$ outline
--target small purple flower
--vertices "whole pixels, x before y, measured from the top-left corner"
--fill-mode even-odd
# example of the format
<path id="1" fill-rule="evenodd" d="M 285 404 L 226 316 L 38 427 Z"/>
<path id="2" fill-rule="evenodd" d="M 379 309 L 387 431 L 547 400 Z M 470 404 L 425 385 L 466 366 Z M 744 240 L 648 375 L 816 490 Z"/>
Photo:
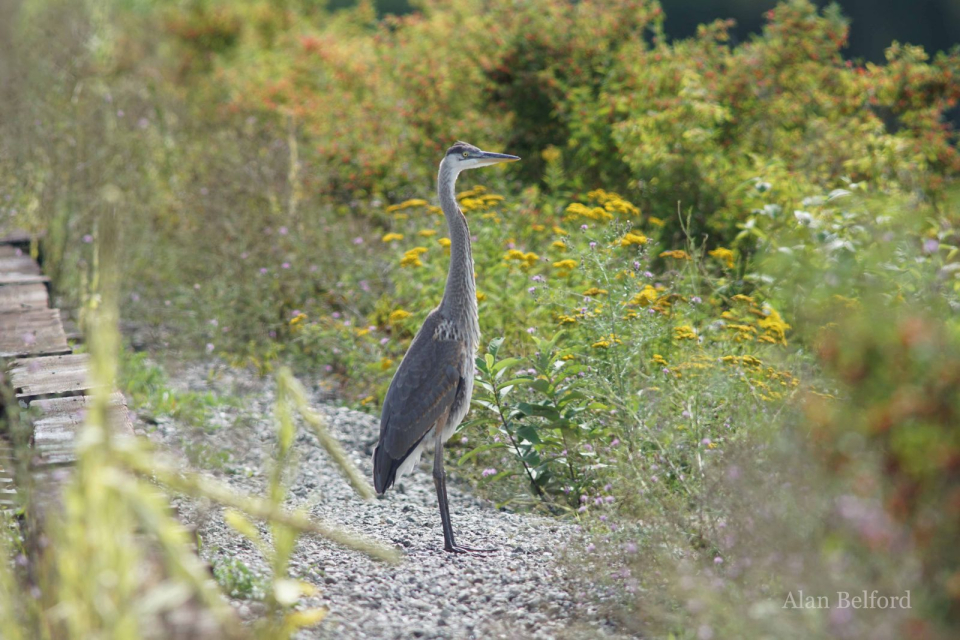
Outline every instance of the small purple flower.
<path id="1" fill-rule="evenodd" d="M 544 278 L 540 275 L 534 275 L 531 279 L 532 281 L 537 282 L 543 282 Z"/>
<path id="2" fill-rule="evenodd" d="M 381 339 L 380 342 L 381 345 L 385 345 L 389 342 L 389 338 L 385 337 Z"/>
<path id="3" fill-rule="evenodd" d="M 586 546 L 586 550 L 589 554 L 590 553 L 594 552 L 596 549 L 595 544 L 591 543 Z"/>
<path id="4" fill-rule="evenodd" d="M 586 503 L 588 499 L 588 496 L 584 494 L 580 496 L 580 502 L 582 503 Z"/>
<path id="5" fill-rule="evenodd" d="M 596 248 L 598 242 L 592 241 L 589 243 L 589 247 L 592 249 Z"/>
<path id="6" fill-rule="evenodd" d="M 259 269 L 259 273 L 262 275 L 264 275 L 268 273 L 268 269 L 264 267 L 262 267 Z"/>
<path id="7" fill-rule="evenodd" d="M 924 240 L 923 247 L 923 251 L 928 254 L 933 253 L 937 251 L 939 247 L 939 243 L 937 239 L 931 239 Z"/>
<path id="8" fill-rule="evenodd" d="M 724 561 L 722 557 L 718 556 L 714 558 L 714 564 L 716 564 L 718 565 L 723 563 Z"/>
<path id="9" fill-rule="evenodd" d="M 249 253 L 247 252 L 243 252 L 239 255 L 242 260 L 246 260 L 249 256 Z"/>
<path id="10" fill-rule="evenodd" d="M 601 522 L 606 522 L 607 518 L 607 516 L 603 515 L 602 514 L 599 518 Z"/>
<path id="11" fill-rule="evenodd" d="M 83 242 L 88 244 L 93 242 L 93 236 L 90 234 L 85 234 L 82 239 L 83 239 Z"/>
<path id="12" fill-rule="evenodd" d="M 341 316 L 340 312 L 333 312 L 331 315 L 331 317 L 335 319 L 339 319 Z"/>
<path id="13" fill-rule="evenodd" d="M 214 344 L 210 343 L 206 343 L 206 352 L 209 354 L 213 352 L 215 348 Z"/>
<path id="14" fill-rule="evenodd" d="M 364 240 L 362 237 L 357 237 L 353 239 L 353 242 L 356 246 L 357 245 L 363 244 Z"/>
<path id="15" fill-rule="evenodd" d="M 632 542 L 629 542 L 624 545 L 625 550 L 629 553 L 636 553 L 638 548 L 636 544 Z"/>
<path id="16" fill-rule="evenodd" d="M 710 445 L 712 441 L 711 440 L 710 438 L 704 438 L 701 440 L 701 444 L 706 446 Z"/>
<path id="17" fill-rule="evenodd" d="M 369 283 L 365 280 L 361 280 L 359 283 L 360 288 L 365 292 L 369 292 L 370 288 Z"/>
<path id="18" fill-rule="evenodd" d="M 583 449 L 588 452 L 592 452 L 593 450 L 593 446 L 588 443 L 586 444 L 584 444 Z"/>
<path id="19" fill-rule="evenodd" d="M 508 242 L 506 246 L 507 246 L 507 249 L 511 250 L 515 249 L 515 245 L 516 246 L 514 242 Z"/>
<path id="20" fill-rule="evenodd" d="M 288 235 L 289 232 L 287 227 L 285 226 L 281 226 L 278 230 L 279 234 L 282 235 Z"/>
<path id="21" fill-rule="evenodd" d="M 685 410 L 680 415 L 684 418 L 691 418 L 691 414 L 689 411 Z"/>
<path id="22" fill-rule="evenodd" d="M 530 294 L 534 294 L 536 291 L 536 287 L 529 287 L 528 289 L 528 293 Z"/>
<path id="23" fill-rule="evenodd" d="M 284 269 L 289 269 L 291 266 L 289 262 L 285 262 L 280 266 Z"/>
<path id="24" fill-rule="evenodd" d="M 612 484 L 609 483 L 604 486 L 604 490 L 608 492 L 612 490 Z"/>
<path id="25" fill-rule="evenodd" d="M 647 271 L 645 271 L 643 275 L 647 278 L 651 278 L 655 275 L 651 273 L 653 272 Z"/>
<path id="26" fill-rule="evenodd" d="M 611 441 L 610 446 L 612 448 L 617 447 L 620 443 L 619 439 L 617 438 L 615 438 Z"/>
<path id="27" fill-rule="evenodd" d="M 136 292 L 134 292 L 130 294 L 130 299 L 134 302 L 138 302 L 140 299 L 140 295 Z"/>
<path id="28" fill-rule="evenodd" d="M 578 508 L 578 513 L 585 513 L 587 510 L 587 505 L 586 507 L 585 505 Z"/>
<path id="29" fill-rule="evenodd" d="M 634 261 L 633 263 L 633 267 L 635 271 L 639 271 L 641 267 L 641 263 L 638 261 Z"/>
<path id="30" fill-rule="evenodd" d="M 589 228 L 587 224 L 582 224 L 580 228 L 581 228 L 582 231 L 585 231 Z"/>
<path id="31" fill-rule="evenodd" d="M 703 300 L 698 296 L 693 296 L 691 299 L 691 303 L 696 304 L 700 304 Z"/>
<path id="32" fill-rule="evenodd" d="M 598 497 L 594 499 L 594 504 L 598 506 L 602 506 L 603 504 L 603 499 L 602 497 Z"/>
<path id="33" fill-rule="evenodd" d="M 117 117 L 119 118 L 123 118 L 125 114 L 124 110 L 120 109 L 117 112 Z"/>
<path id="34" fill-rule="evenodd" d="M 214 318 L 209 320 L 209 324 L 214 327 L 217 327 L 219 323 L 218 320 L 219 319 Z"/>
<path id="35" fill-rule="evenodd" d="M 324 368 L 325 372 L 329 373 L 333 371 L 333 369 L 332 365 L 325 365 Z"/>
<path id="36" fill-rule="evenodd" d="M 612 504 L 615 500 L 616 499 L 612 496 L 607 496 L 604 498 L 604 502 L 606 502 L 608 504 Z"/>
<path id="37" fill-rule="evenodd" d="M 533 334 L 537 331 L 536 330 L 534 327 L 530 327 L 526 329 L 526 332 L 529 334 Z"/>
<path id="38" fill-rule="evenodd" d="M 485 478 L 494 475 L 496 475 L 497 471 L 496 469 L 492 468 L 487 468 L 482 471 L 482 476 Z"/>

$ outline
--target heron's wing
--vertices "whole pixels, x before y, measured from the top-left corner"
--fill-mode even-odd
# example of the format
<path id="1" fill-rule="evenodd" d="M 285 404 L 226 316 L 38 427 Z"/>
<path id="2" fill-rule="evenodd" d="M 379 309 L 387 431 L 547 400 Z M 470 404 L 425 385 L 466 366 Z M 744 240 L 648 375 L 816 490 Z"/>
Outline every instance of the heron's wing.
<path id="1" fill-rule="evenodd" d="M 452 406 L 462 379 L 463 345 L 456 341 L 434 339 L 436 325 L 443 319 L 434 311 L 428 317 L 404 358 L 388 389 L 382 410 L 380 438 L 375 457 L 375 483 L 379 491 L 385 490 L 392 482 L 395 470 L 420 442 L 439 419 L 447 413 Z"/>

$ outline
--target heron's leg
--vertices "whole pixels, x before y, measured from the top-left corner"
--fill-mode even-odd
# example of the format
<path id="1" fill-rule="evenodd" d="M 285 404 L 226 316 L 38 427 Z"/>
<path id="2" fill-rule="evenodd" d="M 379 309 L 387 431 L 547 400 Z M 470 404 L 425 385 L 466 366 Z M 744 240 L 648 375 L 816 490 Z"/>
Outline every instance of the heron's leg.
<path id="1" fill-rule="evenodd" d="M 437 429 L 437 434 L 434 452 L 434 462 L 433 475 L 437 492 L 444 538 L 444 551 L 458 553 L 492 553 L 494 549 L 478 549 L 456 545 L 451 522 L 447 497 L 445 479 L 445 472 L 443 466 L 443 444 L 440 429 Z"/>

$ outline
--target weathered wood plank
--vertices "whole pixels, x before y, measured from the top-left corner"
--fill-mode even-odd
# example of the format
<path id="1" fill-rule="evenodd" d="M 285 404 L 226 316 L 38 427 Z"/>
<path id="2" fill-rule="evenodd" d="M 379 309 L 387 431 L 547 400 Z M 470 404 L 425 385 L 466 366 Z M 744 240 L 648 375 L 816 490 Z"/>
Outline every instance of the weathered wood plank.
<path id="1" fill-rule="evenodd" d="M 29 309 L 18 312 L 0 314 L 0 357 L 16 357 L 62 353 L 66 353 L 70 351 L 62 325 L 59 309 Z"/>
<path id="2" fill-rule="evenodd" d="M 31 242 L 32 235 L 25 231 L 20 229 L 10 229 L 4 228 L 0 230 L 0 244 L 13 245 L 27 245 Z"/>
<path id="3" fill-rule="evenodd" d="M 37 283 L 44 283 L 49 282 L 49 277 L 43 275 L 16 273 L 0 273 L 0 286 Z"/>
<path id="4" fill-rule="evenodd" d="M 14 451 L 10 443 L 0 437 L 0 512 L 16 507 L 16 492 L 14 479 L 15 463 Z"/>
<path id="5" fill-rule="evenodd" d="M 60 464 L 75 461 L 76 457 L 74 449 L 76 435 L 84 422 L 87 410 L 92 406 L 93 400 L 92 396 L 75 396 L 37 400 L 31 404 L 31 408 L 39 409 L 40 416 L 33 421 L 33 444 L 35 452 L 33 465 Z M 115 435 L 123 437 L 133 437 L 133 426 L 123 395 L 115 391 L 110 396 L 108 403 L 107 420 Z"/>
<path id="6" fill-rule="evenodd" d="M 27 254 L 16 256 L 0 256 L 0 273 L 16 273 L 38 275 L 41 273 L 39 265 Z"/>
<path id="7" fill-rule="evenodd" d="M 49 297 L 46 285 L 39 283 L 24 284 L 0 286 L 0 314 L 35 308 L 43 309 L 49 307 Z"/>
<path id="8" fill-rule="evenodd" d="M 70 354 L 64 355 L 38 357 L 16 361 L 10 371 L 10 378 L 16 394 L 18 398 L 29 398 L 42 395 L 77 393 L 94 388 L 88 376 L 88 356 L 84 354 Z"/>
<path id="9" fill-rule="evenodd" d="M 21 248 L 16 246 L 0 244 L 0 258 L 7 258 L 26 255 L 29 255 L 28 252 Z"/>

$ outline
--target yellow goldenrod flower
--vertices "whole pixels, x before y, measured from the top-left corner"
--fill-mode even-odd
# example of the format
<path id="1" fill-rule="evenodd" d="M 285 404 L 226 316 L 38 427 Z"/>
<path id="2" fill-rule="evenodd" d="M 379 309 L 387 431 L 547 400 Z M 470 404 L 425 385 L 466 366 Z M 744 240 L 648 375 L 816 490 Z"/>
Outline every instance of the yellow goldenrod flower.
<path id="1" fill-rule="evenodd" d="M 674 328 L 674 338 L 677 340 L 692 340 L 696 341 L 698 337 L 696 333 L 692 327 L 688 325 L 683 325 Z"/>
<path id="2" fill-rule="evenodd" d="M 576 317 L 571 316 L 567 315 L 559 315 L 558 319 L 561 325 L 568 324 L 575 324 L 577 321 Z"/>
<path id="3" fill-rule="evenodd" d="M 386 211 L 389 212 L 401 211 L 405 209 L 421 206 L 425 206 L 429 203 L 422 199 L 412 199 L 401 203 L 387 207 Z"/>
<path id="4" fill-rule="evenodd" d="M 561 155 L 560 149 L 555 146 L 550 145 L 541 152 L 541 156 L 544 161 L 549 164 L 554 162 L 560 159 Z"/>
<path id="5" fill-rule="evenodd" d="M 303 313 L 299 313 L 290 320 L 289 323 L 290 326 L 295 326 L 303 321 L 307 318 L 307 315 Z"/>
<path id="6" fill-rule="evenodd" d="M 366 405 L 371 403 L 375 401 L 375 397 L 371 395 L 369 395 L 361 400 L 361 405 Z"/>
<path id="7" fill-rule="evenodd" d="M 646 307 L 655 302 L 659 295 L 656 289 L 647 283 L 644 288 L 631 299 L 627 304 L 630 305 L 637 305 Z"/>
<path id="8" fill-rule="evenodd" d="M 437 206 L 431 205 L 427 207 L 427 212 L 435 215 L 442 216 L 443 214 L 442 208 L 441 208 Z"/>
<path id="9" fill-rule="evenodd" d="M 402 309 L 398 309 L 390 313 L 389 319 L 390 323 L 394 324 L 400 322 L 404 320 L 412 315 L 411 313 Z"/>
<path id="10" fill-rule="evenodd" d="M 484 301 L 487 297 L 485 293 L 478 291 L 477 290 L 476 295 L 477 301 L 480 302 Z"/>
<path id="11" fill-rule="evenodd" d="M 688 260 L 691 258 L 685 251 L 681 250 L 672 250 L 670 251 L 665 251 L 660 253 L 658 257 L 668 257 L 677 259 Z"/>
<path id="12" fill-rule="evenodd" d="M 420 267 L 424 265 L 417 255 L 406 254 L 401 258 L 400 263 L 401 267 Z"/>
<path id="13" fill-rule="evenodd" d="M 437 240 L 438 244 L 445 248 L 449 248 L 451 244 L 451 240 L 450 239 L 446 237 L 442 237 Z"/>
<path id="14" fill-rule="evenodd" d="M 437 234 L 437 231 L 432 229 L 425 229 L 418 232 L 418 235 L 422 237 L 431 237 Z"/>
<path id="15" fill-rule="evenodd" d="M 559 235 L 569 235 L 567 231 L 556 225 L 552 227 L 553 232 Z"/>
<path id="16" fill-rule="evenodd" d="M 709 255 L 720 261 L 725 263 L 728 268 L 733 268 L 735 261 L 734 252 L 729 249 L 721 247 L 717 247 L 717 248 L 709 252 Z"/>
<path id="17" fill-rule="evenodd" d="M 592 348 L 603 349 L 607 349 L 611 346 L 611 342 L 605 339 L 592 343 Z"/>
<path id="18" fill-rule="evenodd" d="M 542 224 L 532 224 L 530 228 L 534 231 L 544 231 L 546 227 Z"/>
<path id="19" fill-rule="evenodd" d="M 584 291 L 583 295 L 590 297 L 596 297 L 602 295 L 607 295 L 609 291 L 595 287 L 592 287 Z"/>
<path id="20" fill-rule="evenodd" d="M 764 330 L 764 335 L 759 338 L 765 342 L 769 342 L 786 345 L 785 332 L 792 327 L 785 322 L 777 311 L 765 303 L 764 308 L 765 316 L 756 323 Z"/>
<path id="21" fill-rule="evenodd" d="M 648 218 L 648 222 L 653 225 L 659 227 L 663 227 L 666 223 L 661 219 L 657 217 L 651 216 Z"/>
<path id="22" fill-rule="evenodd" d="M 562 241 L 558 240 L 558 241 L 553 242 L 551 246 L 561 251 L 565 251 L 567 247 L 567 245 Z"/>
<path id="23" fill-rule="evenodd" d="M 552 263 L 552 267 L 559 269 L 566 269 L 571 270 L 577 267 L 577 262 L 572 259 L 566 259 Z"/>
<path id="24" fill-rule="evenodd" d="M 653 363 L 663 366 L 668 366 L 668 362 L 662 355 L 658 354 L 654 354 L 652 358 Z"/>
<path id="25" fill-rule="evenodd" d="M 380 368 L 385 371 L 389 369 L 393 366 L 394 362 L 392 359 L 385 357 L 380 360 Z"/>
<path id="26" fill-rule="evenodd" d="M 566 361 L 570 361 L 575 359 L 575 356 L 571 354 L 568 354 L 561 357 L 561 360 Z"/>
<path id="27" fill-rule="evenodd" d="M 643 245 L 648 242 L 648 238 L 641 233 L 628 232 L 621 238 L 620 243 L 621 246 L 626 247 L 633 245 Z"/>
<path id="28" fill-rule="evenodd" d="M 754 304 L 755 302 L 753 298 L 749 296 L 742 294 L 738 294 L 733 296 L 732 300 L 736 302 L 741 302 L 749 304 Z"/>
<path id="29" fill-rule="evenodd" d="M 386 234 L 382 238 L 382 242 L 387 243 L 404 239 L 404 235 L 399 233 L 395 233 L 391 232 Z"/>

